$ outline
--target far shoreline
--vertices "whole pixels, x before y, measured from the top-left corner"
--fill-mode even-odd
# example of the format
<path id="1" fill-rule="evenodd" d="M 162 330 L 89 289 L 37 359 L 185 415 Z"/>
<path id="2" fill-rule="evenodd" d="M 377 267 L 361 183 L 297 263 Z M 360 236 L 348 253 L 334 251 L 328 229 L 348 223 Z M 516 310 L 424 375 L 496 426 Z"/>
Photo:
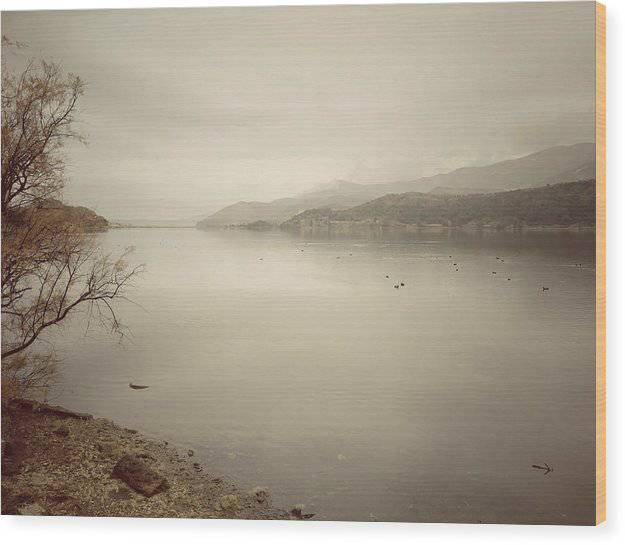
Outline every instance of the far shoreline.
<path id="1" fill-rule="evenodd" d="M 295 228 L 276 226 L 270 229 L 261 230 L 248 228 L 244 225 L 225 225 L 206 227 L 194 227 L 199 231 L 250 231 L 262 233 L 267 232 L 283 232 L 302 235 L 338 234 L 349 235 L 406 233 L 404 234 L 462 232 L 467 233 L 491 232 L 508 233 L 539 232 L 595 233 L 596 226 L 576 225 L 537 225 L 500 227 L 496 226 L 456 226 L 434 225 L 400 224 L 385 224 L 346 222 L 332 222 L 328 225 L 309 228 Z"/>

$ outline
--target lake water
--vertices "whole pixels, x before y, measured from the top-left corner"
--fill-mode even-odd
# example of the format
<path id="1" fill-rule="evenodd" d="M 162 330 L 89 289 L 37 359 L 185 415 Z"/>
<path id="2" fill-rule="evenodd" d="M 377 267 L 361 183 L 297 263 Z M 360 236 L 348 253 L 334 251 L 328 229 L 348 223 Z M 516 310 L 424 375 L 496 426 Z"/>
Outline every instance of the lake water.
<path id="1" fill-rule="evenodd" d="M 101 416 L 196 452 L 196 458 L 212 472 L 232 476 L 245 487 L 269 486 L 277 506 L 303 502 L 316 519 L 473 522 L 594 523 L 594 234 L 564 233 L 424 234 L 390 240 L 300 238 L 292 234 L 182 229 L 112 230 L 100 236 L 103 247 L 112 251 L 135 245 L 134 260 L 147 266 L 131 296 L 138 305 L 122 304 L 118 314 L 133 334 L 121 344 L 94 329 L 85 335 L 81 316 L 66 327 L 56 350 L 63 359 L 63 376 L 53 401 Z M 530 466 L 547 463 L 555 470 L 547 476 Z M 151 386 L 137 392 L 127 387 L 130 381 Z"/>

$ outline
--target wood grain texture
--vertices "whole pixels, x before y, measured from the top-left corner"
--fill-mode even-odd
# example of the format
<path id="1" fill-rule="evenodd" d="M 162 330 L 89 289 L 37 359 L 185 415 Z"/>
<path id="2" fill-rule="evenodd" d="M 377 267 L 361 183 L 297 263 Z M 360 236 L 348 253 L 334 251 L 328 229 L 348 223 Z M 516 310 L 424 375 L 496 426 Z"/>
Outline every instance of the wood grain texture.
<path id="1" fill-rule="evenodd" d="M 605 272 L 606 244 L 606 160 L 605 111 L 606 107 L 605 38 L 605 6 L 596 2 L 595 28 L 596 52 L 596 109 L 595 113 L 596 151 L 596 345 L 596 525 L 606 520 L 606 513 L 606 318 L 606 277 Z"/>

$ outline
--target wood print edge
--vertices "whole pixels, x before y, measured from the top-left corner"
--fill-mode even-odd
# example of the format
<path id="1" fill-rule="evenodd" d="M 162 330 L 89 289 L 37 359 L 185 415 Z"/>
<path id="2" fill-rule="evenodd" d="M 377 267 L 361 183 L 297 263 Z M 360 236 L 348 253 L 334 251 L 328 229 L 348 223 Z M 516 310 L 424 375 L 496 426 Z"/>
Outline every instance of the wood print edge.
<path id="1" fill-rule="evenodd" d="M 596 147 L 596 309 L 596 427 L 596 463 L 595 522 L 597 525 L 606 520 L 606 318 L 606 277 L 605 273 L 606 247 L 606 150 L 605 113 L 606 103 L 605 42 L 606 38 L 605 23 L 605 6 L 597 2 L 595 12 L 595 37 L 596 57 L 595 61 L 596 77 L 595 141 Z"/>

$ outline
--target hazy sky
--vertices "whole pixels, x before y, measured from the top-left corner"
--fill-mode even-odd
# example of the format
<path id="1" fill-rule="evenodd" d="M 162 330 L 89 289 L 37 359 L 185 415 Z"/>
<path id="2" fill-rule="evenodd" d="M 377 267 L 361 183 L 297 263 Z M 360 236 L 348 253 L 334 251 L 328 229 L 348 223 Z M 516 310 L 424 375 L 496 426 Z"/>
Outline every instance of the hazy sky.
<path id="1" fill-rule="evenodd" d="M 483 164 L 553 146 L 594 140 L 594 2 L 556 3 L 246 8 L 29 12 L 11 12 L 2 14 L 2 34 L 29 45 L 16 52 L 3 51 L 3 61 L 17 65 L 24 56 L 62 61 L 65 69 L 80 75 L 88 85 L 79 107 L 80 128 L 89 138 L 89 147 L 73 146 L 68 150 L 71 179 L 64 194 L 69 202 L 85 204 L 112 219 L 192 218 L 239 200 L 266 200 L 296 194 L 336 179 L 364 182 L 406 180 L 467 165 Z"/>

